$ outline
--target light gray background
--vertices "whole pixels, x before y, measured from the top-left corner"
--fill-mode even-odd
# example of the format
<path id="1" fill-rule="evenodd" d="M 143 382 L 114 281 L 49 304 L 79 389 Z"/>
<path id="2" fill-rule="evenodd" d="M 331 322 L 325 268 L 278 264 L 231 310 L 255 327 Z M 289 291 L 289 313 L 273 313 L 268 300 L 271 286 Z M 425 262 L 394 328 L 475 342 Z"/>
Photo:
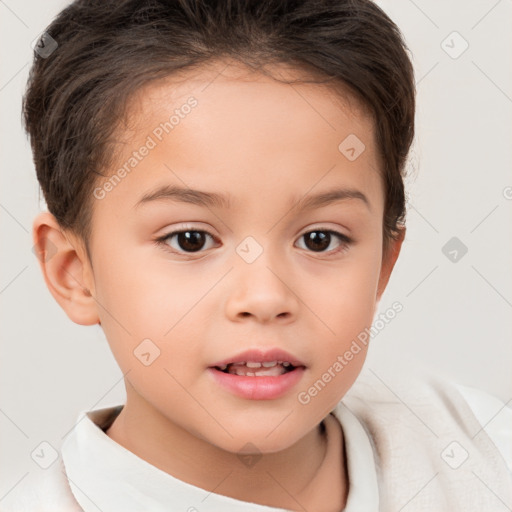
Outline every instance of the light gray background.
<path id="1" fill-rule="evenodd" d="M 405 367 L 423 366 L 458 382 L 488 391 L 506 402 L 511 400 L 512 336 L 512 236 L 512 181 L 512 90 L 511 41 L 512 2 L 508 0 L 420 0 L 378 1 L 401 29 L 412 52 L 417 84 L 416 138 L 409 163 L 407 237 L 379 311 L 385 311 L 397 299 L 405 309 L 372 340 L 367 366 L 395 371 Z M 0 499 L 28 473 L 41 470 L 29 455 L 44 440 L 58 450 L 65 435 L 74 426 L 78 412 L 124 402 L 122 377 L 99 326 L 85 327 L 72 323 L 48 292 L 32 249 L 31 229 L 34 216 L 46 206 L 40 198 L 30 148 L 20 124 L 21 99 L 31 59 L 31 43 L 67 2 L 54 0 L 16 2 L 12 0 L 0 0 L 1 73 L 0 78 L 1 179 L 0 196 L 1 255 L 0 276 L 1 323 L 0 424 L 1 434 Z M 455 236 L 469 248 L 467 254 L 455 264 L 442 253 L 442 247 Z M 467 50 L 455 59 L 444 50 L 457 53 L 464 42 L 451 34 L 455 30 L 470 44 Z"/>

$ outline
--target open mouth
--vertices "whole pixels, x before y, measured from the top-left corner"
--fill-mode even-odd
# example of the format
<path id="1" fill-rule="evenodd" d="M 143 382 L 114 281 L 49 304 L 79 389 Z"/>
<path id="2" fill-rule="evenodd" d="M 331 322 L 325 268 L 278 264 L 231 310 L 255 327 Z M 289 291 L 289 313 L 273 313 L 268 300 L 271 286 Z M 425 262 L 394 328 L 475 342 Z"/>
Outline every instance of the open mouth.
<path id="1" fill-rule="evenodd" d="M 302 361 L 295 356 L 281 349 L 276 348 L 271 350 L 253 349 L 237 354 L 216 362 L 209 367 L 210 374 L 214 377 L 214 382 L 232 394 L 247 400 L 273 400 L 286 396 L 300 381 L 305 373 L 306 367 Z"/>
<path id="2" fill-rule="evenodd" d="M 249 377 L 266 377 L 279 376 L 291 372 L 298 368 L 287 361 L 279 361 L 262 362 L 255 362 L 247 361 L 234 363 L 230 363 L 226 365 L 219 366 L 215 366 L 214 369 L 228 374 Z"/>

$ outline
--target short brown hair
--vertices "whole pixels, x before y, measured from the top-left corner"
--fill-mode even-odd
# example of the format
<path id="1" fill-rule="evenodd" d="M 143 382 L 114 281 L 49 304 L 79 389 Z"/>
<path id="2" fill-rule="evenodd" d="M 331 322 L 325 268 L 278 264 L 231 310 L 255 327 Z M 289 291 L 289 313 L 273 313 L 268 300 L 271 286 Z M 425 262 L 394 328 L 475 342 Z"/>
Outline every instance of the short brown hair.
<path id="1" fill-rule="evenodd" d="M 386 195 L 383 225 L 384 251 L 398 234 L 399 225 L 404 223 L 406 206 L 404 186 L 405 162 L 414 136 L 415 88 L 413 68 L 399 29 L 379 7 L 369 0 L 109 0 L 76 0 L 59 14 L 46 30 L 59 46 L 49 55 L 35 53 L 23 105 L 25 127 L 30 137 L 38 179 L 49 210 L 64 229 L 74 231 L 84 243 L 90 260 L 89 243 L 94 198 L 92 191 L 109 164 L 108 142 L 131 94 L 147 82 L 227 56 L 253 68 L 262 68 L 267 64 L 285 64 L 307 72 L 308 76 L 341 84 L 357 97 L 361 105 L 372 114 Z"/>

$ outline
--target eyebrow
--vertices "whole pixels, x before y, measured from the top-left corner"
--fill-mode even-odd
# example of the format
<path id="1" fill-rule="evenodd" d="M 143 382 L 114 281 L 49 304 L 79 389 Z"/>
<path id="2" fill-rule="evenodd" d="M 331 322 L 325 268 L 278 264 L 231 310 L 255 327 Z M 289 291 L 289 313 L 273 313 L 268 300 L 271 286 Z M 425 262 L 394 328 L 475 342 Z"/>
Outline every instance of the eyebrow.
<path id="1" fill-rule="evenodd" d="M 174 185 L 163 185 L 155 190 L 148 192 L 141 197 L 134 207 L 136 209 L 147 203 L 159 200 L 170 200 L 193 204 L 200 206 L 230 209 L 231 199 L 227 195 L 184 188 Z M 372 211 L 370 202 L 364 193 L 358 190 L 350 188 L 339 188 L 314 195 L 307 195 L 296 202 L 295 208 L 300 211 L 305 210 L 310 210 L 331 204 L 335 202 L 351 199 L 358 199 L 362 201 L 370 211 Z"/>
<path id="2" fill-rule="evenodd" d="M 158 200 L 172 200 L 208 207 L 224 208 L 229 209 L 231 204 L 230 200 L 227 196 L 220 194 L 211 192 L 207 192 L 185 188 L 173 185 L 163 185 L 155 190 L 144 194 L 139 201 L 135 204 L 134 208 L 137 208 L 146 203 Z"/>

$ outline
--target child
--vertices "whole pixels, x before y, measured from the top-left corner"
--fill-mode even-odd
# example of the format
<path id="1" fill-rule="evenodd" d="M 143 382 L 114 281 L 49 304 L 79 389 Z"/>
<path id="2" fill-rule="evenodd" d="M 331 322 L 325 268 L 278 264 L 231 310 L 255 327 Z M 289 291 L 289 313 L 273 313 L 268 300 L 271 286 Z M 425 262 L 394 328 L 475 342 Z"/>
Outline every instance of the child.
<path id="1" fill-rule="evenodd" d="M 126 404 L 82 413 L 61 447 L 61 457 L 38 481 L 16 487 L 0 504 L 4 511 L 253 511 L 304 510 L 316 512 L 502 510 L 512 507 L 510 476 L 502 436 L 482 427 L 474 394 L 435 378 L 390 380 L 362 370 L 368 347 L 368 333 L 405 236 L 404 166 L 414 134 L 415 95 L 413 69 L 399 30 L 382 10 L 368 0 L 234 0 L 230 1 L 184 0 L 78 0 L 64 10 L 48 28 L 38 48 L 24 103 L 25 120 L 48 209 L 34 220 L 33 235 L 46 285 L 71 320 L 82 325 L 100 324 L 125 378 Z M 398 301 L 384 315 L 391 318 L 402 310 Z"/>

